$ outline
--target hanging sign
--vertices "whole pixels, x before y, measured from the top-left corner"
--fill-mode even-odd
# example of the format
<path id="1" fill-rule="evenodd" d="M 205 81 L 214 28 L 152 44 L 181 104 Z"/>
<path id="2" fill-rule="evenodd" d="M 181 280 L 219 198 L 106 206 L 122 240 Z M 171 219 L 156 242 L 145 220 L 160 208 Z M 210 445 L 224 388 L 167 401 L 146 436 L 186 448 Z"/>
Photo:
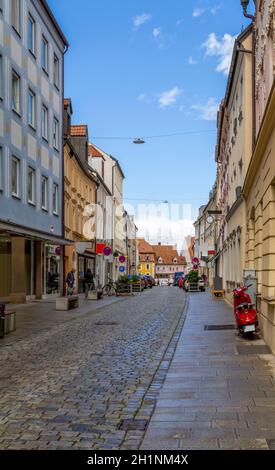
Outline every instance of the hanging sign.
<path id="1" fill-rule="evenodd" d="M 107 245 L 103 243 L 100 243 L 96 244 L 96 254 L 103 254 L 103 251 L 106 246 Z"/>

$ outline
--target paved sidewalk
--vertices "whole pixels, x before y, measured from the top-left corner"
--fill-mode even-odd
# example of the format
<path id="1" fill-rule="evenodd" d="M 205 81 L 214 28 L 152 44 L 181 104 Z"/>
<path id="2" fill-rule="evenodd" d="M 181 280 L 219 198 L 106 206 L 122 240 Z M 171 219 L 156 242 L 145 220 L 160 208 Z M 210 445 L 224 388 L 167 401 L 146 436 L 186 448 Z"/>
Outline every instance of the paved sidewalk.
<path id="1" fill-rule="evenodd" d="M 213 301 L 208 293 L 190 294 L 190 303 L 186 321 L 170 368 L 158 398 L 156 407 L 145 436 L 141 448 L 154 450 L 175 449 L 275 449 L 275 357 L 271 354 L 262 354 L 267 348 L 262 340 L 248 341 L 238 337 L 235 330 L 205 331 L 205 325 L 223 325 L 234 324 L 232 308 L 222 301 Z"/>
<path id="2" fill-rule="evenodd" d="M 114 296 L 106 297 L 97 301 L 89 300 L 85 299 L 85 294 L 79 294 L 79 307 L 68 311 L 56 311 L 55 306 L 55 300 L 51 299 L 38 301 L 34 301 L 19 305 L 15 304 L 7 304 L 6 308 L 9 311 L 16 311 L 16 331 L 5 335 L 4 339 L 0 339 L 0 347 L 10 345 L 16 342 L 30 337 L 30 335 L 34 335 L 72 320 L 93 312 L 101 308 L 126 299 L 128 297 L 118 297 Z"/>

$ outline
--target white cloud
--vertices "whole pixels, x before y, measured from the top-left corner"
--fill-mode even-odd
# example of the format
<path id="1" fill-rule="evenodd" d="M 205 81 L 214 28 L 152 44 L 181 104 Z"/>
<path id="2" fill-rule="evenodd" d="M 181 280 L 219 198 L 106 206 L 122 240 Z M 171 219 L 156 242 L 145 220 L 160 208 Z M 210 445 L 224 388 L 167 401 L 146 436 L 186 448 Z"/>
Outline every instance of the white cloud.
<path id="1" fill-rule="evenodd" d="M 216 99 L 217 98 L 210 97 L 207 102 L 206 104 L 198 104 L 191 106 L 191 109 L 198 111 L 199 111 L 200 115 L 199 118 L 203 120 L 209 121 L 216 120 L 217 114 L 217 112 L 219 108 L 219 104 Z"/>
<path id="2" fill-rule="evenodd" d="M 138 101 L 144 101 L 146 97 L 147 96 L 143 93 L 142 93 L 138 95 L 137 100 Z"/>
<path id="3" fill-rule="evenodd" d="M 176 23 L 177 26 L 181 25 L 183 22 L 183 20 L 181 19 L 179 20 L 177 20 Z"/>
<path id="4" fill-rule="evenodd" d="M 154 28 L 153 33 L 154 38 L 158 38 L 161 34 L 161 29 L 159 26 L 158 28 Z"/>
<path id="5" fill-rule="evenodd" d="M 222 72 L 226 75 L 228 75 L 230 67 L 233 49 L 236 36 L 231 36 L 230 34 L 226 33 L 220 41 L 218 39 L 215 33 L 210 33 L 206 41 L 201 45 L 206 51 L 206 56 L 215 56 L 219 58 L 219 62 L 217 67 L 215 71 Z"/>
<path id="6" fill-rule="evenodd" d="M 213 15 L 219 14 L 218 13 L 222 8 L 223 7 L 219 4 L 217 4 L 210 8 L 210 13 Z"/>
<path id="7" fill-rule="evenodd" d="M 133 18 L 133 30 L 137 31 L 140 27 L 151 19 L 151 15 L 149 14 L 143 13 L 145 14 L 137 15 L 137 16 Z"/>
<path id="8" fill-rule="evenodd" d="M 182 91 L 178 86 L 176 86 L 170 90 L 164 92 L 159 95 L 159 105 L 161 108 L 165 108 L 176 102 L 177 97 L 181 95 Z"/>
<path id="9" fill-rule="evenodd" d="M 202 16 L 205 12 L 206 10 L 203 8 L 194 8 L 192 15 L 195 18 Z"/>
<path id="10" fill-rule="evenodd" d="M 198 61 L 194 60 L 191 55 L 188 59 L 189 66 L 190 65 L 194 65 L 198 64 Z"/>

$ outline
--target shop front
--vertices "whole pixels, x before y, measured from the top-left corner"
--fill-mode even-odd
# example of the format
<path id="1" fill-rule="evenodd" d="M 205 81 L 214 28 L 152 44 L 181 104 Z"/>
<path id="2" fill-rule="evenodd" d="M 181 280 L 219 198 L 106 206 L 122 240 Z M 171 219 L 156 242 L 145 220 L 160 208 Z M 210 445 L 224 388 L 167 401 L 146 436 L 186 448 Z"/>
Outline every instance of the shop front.
<path id="1" fill-rule="evenodd" d="M 86 253 L 82 255 L 78 255 L 78 293 L 84 293 L 85 291 L 85 281 L 86 273 L 87 273 L 89 269 L 90 271 L 93 275 L 95 278 L 95 255 L 93 254 L 86 254 Z"/>

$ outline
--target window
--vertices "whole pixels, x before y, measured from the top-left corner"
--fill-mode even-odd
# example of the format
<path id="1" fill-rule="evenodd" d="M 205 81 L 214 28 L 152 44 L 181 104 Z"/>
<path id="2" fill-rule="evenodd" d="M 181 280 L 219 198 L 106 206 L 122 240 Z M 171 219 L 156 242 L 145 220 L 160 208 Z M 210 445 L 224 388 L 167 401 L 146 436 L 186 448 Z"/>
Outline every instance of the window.
<path id="1" fill-rule="evenodd" d="M 3 0 L 0 0 L 0 12 L 3 12 Z"/>
<path id="2" fill-rule="evenodd" d="M 33 55 L 35 55 L 35 31 L 36 29 L 35 22 L 32 16 L 30 15 L 29 14 L 28 21 L 28 48 L 30 52 L 32 52 Z"/>
<path id="3" fill-rule="evenodd" d="M 58 57 L 54 54 L 54 77 L 53 75 L 54 84 L 58 89 L 59 87 L 59 61 Z"/>
<path id="4" fill-rule="evenodd" d="M 29 167 L 28 168 L 28 201 L 30 204 L 34 204 L 35 202 L 35 171 L 33 168 Z"/>
<path id="5" fill-rule="evenodd" d="M 59 150 L 59 121 L 55 118 L 54 117 L 53 130 L 53 145 L 56 150 Z"/>
<path id="6" fill-rule="evenodd" d="M 12 106 L 13 110 L 19 114 L 20 114 L 21 109 L 20 102 L 20 78 L 18 74 L 14 71 L 12 73 Z"/>
<path id="7" fill-rule="evenodd" d="M 17 158 L 13 157 L 12 156 L 12 160 L 11 165 L 12 165 L 11 172 L 11 186 L 12 196 L 19 197 L 20 197 L 20 162 Z"/>
<path id="8" fill-rule="evenodd" d="M 41 207 L 43 210 L 47 210 L 48 202 L 48 180 L 46 177 L 42 176 L 41 183 Z"/>
<path id="9" fill-rule="evenodd" d="M 148 270 L 150 269 L 150 265 L 148 263 L 146 266 L 147 271 Z"/>
<path id="10" fill-rule="evenodd" d="M 28 97 L 28 124 L 34 128 L 35 128 L 35 94 L 29 88 Z"/>
<path id="11" fill-rule="evenodd" d="M 48 141 L 48 108 L 44 105 L 42 105 L 42 137 Z"/>
<path id="12" fill-rule="evenodd" d="M 21 26 L 21 19 L 20 4 L 20 0 L 11 0 L 12 2 L 12 25 L 15 30 L 20 34 Z"/>
<path id="13" fill-rule="evenodd" d="M 3 58 L 1 54 L 0 57 L 0 98 L 3 97 Z"/>
<path id="14" fill-rule="evenodd" d="M 58 185 L 54 183 L 53 186 L 53 213 L 57 215 L 58 213 Z"/>
<path id="15" fill-rule="evenodd" d="M 44 71 L 48 72 L 48 50 L 49 52 L 48 46 L 48 42 L 43 36 L 42 38 L 42 58 L 41 56 L 42 67 L 44 70 Z"/>
<path id="16" fill-rule="evenodd" d="M 0 191 L 4 190 L 3 189 L 4 181 L 4 163 L 3 150 L 1 146 L 0 148 Z"/>

